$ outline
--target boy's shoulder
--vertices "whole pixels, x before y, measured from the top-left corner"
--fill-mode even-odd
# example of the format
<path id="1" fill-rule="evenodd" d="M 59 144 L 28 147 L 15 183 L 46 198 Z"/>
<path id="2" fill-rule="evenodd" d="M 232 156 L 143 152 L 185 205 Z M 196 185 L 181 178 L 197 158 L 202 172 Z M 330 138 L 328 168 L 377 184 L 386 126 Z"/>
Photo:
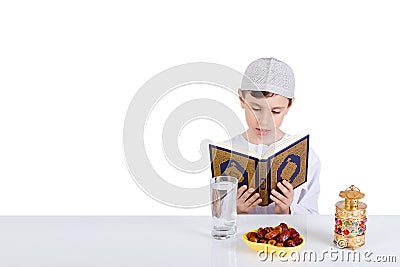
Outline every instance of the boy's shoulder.
<path id="1" fill-rule="evenodd" d="M 243 137 L 243 133 L 242 133 L 240 134 L 239 134 L 235 136 L 228 140 L 227 140 L 223 142 L 228 144 L 231 143 L 233 145 L 247 145 L 248 143 L 248 141 Z"/>

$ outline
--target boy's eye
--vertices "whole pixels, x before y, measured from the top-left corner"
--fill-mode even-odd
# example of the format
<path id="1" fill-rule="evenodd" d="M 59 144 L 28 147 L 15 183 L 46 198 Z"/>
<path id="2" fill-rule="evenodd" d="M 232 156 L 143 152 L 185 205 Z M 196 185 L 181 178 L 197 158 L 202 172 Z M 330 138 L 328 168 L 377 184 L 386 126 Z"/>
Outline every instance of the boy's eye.
<path id="1" fill-rule="evenodd" d="M 262 109 L 258 108 L 254 108 L 253 106 L 252 110 L 256 111 L 260 111 Z"/>
<path id="2" fill-rule="evenodd" d="M 273 114 L 280 114 L 280 111 L 272 111 Z"/>

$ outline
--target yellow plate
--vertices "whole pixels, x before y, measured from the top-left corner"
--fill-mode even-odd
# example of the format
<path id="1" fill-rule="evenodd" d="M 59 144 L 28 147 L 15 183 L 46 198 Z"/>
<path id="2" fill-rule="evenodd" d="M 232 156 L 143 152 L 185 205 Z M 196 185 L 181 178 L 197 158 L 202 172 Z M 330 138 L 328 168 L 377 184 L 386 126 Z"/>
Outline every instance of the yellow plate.
<path id="1" fill-rule="evenodd" d="M 258 252 L 258 251 L 263 250 L 263 251 L 268 253 L 272 253 L 273 250 L 275 254 L 283 253 L 281 254 L 285 255 L 289 255 L 291 251 L 297 251 L 305 244 L 305 240 L 303 236 L 299 234 L 299 236 L 303 241 L 300 245 L 292 247 L 279 247 L 268 244 L 251 242 L 247 238 L 247 231 L 246 233 L 242 235 L 242 238 L 247 245 L 252 249 Z M 257 228 L 256 230 L 252 230 L 248 232 L 250 232 L 257 232 Z"/>

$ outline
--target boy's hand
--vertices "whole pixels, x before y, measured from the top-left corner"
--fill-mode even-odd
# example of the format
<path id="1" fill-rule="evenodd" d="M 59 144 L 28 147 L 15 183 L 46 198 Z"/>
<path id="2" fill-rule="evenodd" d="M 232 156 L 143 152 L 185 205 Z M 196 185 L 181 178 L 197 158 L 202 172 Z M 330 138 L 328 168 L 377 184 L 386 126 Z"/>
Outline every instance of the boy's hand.
<path id="1" fill-rule="evenodd" d="M 275 214 L 290 214 L 290 205 L 292 204 L 293 200 L 294 193 L 292 185 L 287 181 L 283 179 L 283 183 L 279 182 L 277 185 L 280 190 L 281 190 L 282 194 L 277 191 L 273 189 L 272 191 L 272 195 L 270 197 L 275 203 Z"/>
<path id="2" fill-rule="evenodd" d="M 237 203 L 236 201 L 237 209 L 237 213 L 240 214 L 246 214 L 250 212 L 255 206 L 262 202 L 262 198 L 261 200 L 259 193 L 255 193 L 252 197 L 248 199 L 248 198 L 255 190 L 251 187 L 248 191 L 246 185 L 242 185 L 238 190 L 237 195 Z"/>

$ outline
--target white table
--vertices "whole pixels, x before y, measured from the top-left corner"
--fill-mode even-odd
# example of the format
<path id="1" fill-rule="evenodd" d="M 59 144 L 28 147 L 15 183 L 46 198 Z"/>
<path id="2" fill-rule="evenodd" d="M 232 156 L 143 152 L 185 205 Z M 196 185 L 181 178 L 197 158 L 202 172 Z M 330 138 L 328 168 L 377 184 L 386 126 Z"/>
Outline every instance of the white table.
<path id="1" fill-rule="evenodd" d="M 362 256 L 360 262 L 353 262 L 353 255 L 349 261 L 341 262 L 340 254 L 351 250 L 340 250 L 333 243 L 334 216 L 239 215 L 238 220 L 238 236 L 233 239 L 219 241 L 211 238 L 210 233 L 211 218 L 204 216 L 170 216 L 94 217 L 0 217 L 0 266 L 138 266 L 249 266 L 294 265 L 307 266 L 317 264 L 325 266 L 336 264 L 354 266 L 374 266 L 379 264 L 371 262 L 379 255 L 394 256 L 390 260 L 400 261 L 400 250 L 398 245 L 400 234 L 392 229 L 397 229 L 400 224 L 400 216 L 368 216 L 366 240 L 366 245 L 356 250 L 361 254 L 371 252 L 369 264 Z M 241 239 L 241 235 L 248 230 L 264 226 L 274 226 L 283 221 L 297 229 L 307 240 L 301 251 L 313 249 L 320 260 L 324 250 L 337 253 L 338 261 L 331 261 L 327 254 L 323 262 L 316 263 L 308 260 L 304 262 L 282 262 L 277 258 L 260 261 L 255 251 L 249 249 Z M 385 263 L 385 266 L 396 266 L 396 263 Z"/>

